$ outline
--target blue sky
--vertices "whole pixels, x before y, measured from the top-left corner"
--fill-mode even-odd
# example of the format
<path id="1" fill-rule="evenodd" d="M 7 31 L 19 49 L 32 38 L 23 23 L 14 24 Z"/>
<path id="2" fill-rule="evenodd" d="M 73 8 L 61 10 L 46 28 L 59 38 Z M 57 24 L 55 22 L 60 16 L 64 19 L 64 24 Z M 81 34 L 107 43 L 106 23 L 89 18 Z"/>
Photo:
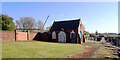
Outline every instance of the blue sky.
<path id="1" fill-rule="evenodd" d="M 52 24 L 53 22 L 54 21 L 69 20 L 81 18 L 86 30 L 87 31 L 91 32 L 91 33 L 96 31 L 97 29 L 98 31 L 98 32 L 102 33 L 107 32 L 113 32 L 117 33 L 118 31 L 118 3 L 116 2 L 3 2 L 2 5 L 2 13 L 14 18 L 14 23 L 17 20 L 19 20 L 19 17 L 31 16 L 37 20 L 42 20 L 40 21 L 45 22 L 45 20 L 49 14 L 50 16 L 45 26 L 46 27 Z"/>

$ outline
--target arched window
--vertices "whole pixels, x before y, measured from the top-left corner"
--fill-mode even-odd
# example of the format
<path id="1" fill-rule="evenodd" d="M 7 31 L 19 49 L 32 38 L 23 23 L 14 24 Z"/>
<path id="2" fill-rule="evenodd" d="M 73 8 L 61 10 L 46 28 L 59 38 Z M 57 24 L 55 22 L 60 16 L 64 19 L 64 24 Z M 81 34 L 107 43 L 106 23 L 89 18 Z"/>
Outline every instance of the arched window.
<path id="1" fill-rule="evenodd" d="M 52 32 L 52 39 L 56 39 L 56 32 L 54 32 L 56 31 Z"/>
<path id="2" fill-rule="evenodd" d="M 76 43 L 77 41 L 77 36 L 75 32 L 74 31 L 73 29 L 71 33 L 70 32 L 70 37 L 71 43 Z"/>
<path id="3" fill-rule="evenodd" d="M 73 37 L 74 32 L 75 33 L 72 29 L 72 32 L 70 34 L 70 38 Z"/>
<path id="4" fill-rule="evenodd" d="M 66 36 L 65 32 L 61 31 L 60 31 L 58 35 L 58 41 L 61 42 L 66 42 Z"/>

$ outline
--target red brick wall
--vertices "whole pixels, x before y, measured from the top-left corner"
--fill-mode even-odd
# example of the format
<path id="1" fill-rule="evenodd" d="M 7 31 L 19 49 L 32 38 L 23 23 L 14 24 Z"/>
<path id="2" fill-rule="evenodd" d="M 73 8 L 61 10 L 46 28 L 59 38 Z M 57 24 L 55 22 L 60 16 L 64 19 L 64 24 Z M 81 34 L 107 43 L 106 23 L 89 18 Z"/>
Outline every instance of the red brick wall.
<path id="1" fill-rule="evenodd" d="M 83 41 L 83 30 L 82 21 L 80 20 L 78 29 L 78 33 L 80 33 L 81 30 L 82 38 Z"/>
<path id="2" fill-rule="evenodd" d="M 13 31 L 4 31 L 0 32 L 2 33 L 1 39 L 3 40 L 1 41 L 15 41 L 15 32 Z"/>
<path id="3" fill-rule="evenodd" d="M 28 40 L 27 36 L 28 38 L 27 33 L 28 32 L 17 32 L 17 40 Z"/>
<path id="4" fill-rule="evenodd" d="M 45 41 L 47 37 L 46 34 L 48 33 L 41 33 L 40 36 L 41 41 Z"/>
<path id="5" fill-rule="evenodd" d="M 30 33 L 30 40 L 34 40 L 35 37 L 37 33 Z"/>
<path id="6" fill-rule="evenodd" d="M 46 41 L 46 38 L 49 36 L 45 35 L 48 33 L 33 33 L 27 32 L 23 32 L 11 31 L 13 32 L 9 31 L 4 31 L 0 32 L 2 36 L 0 36 L 0 37 L 2 40 L 3 41 L 12 41 L 25 40 L 35 40 L 42 41 Z"/>
<path id="7" fill-rule="evenodd" d="M 66 42 L 68 42 L 69 44 L 70 40 L 70 33 L 73 31 L 71 30 L 68 30 L 64 31 L 66 34 Z M 51 41 L 56 42 L 58 42 L 58 33 L 61 31 L 55 31 L 56 33 L 56 39 L 52 39 L 52 32 L 53 32 L 52 30 L 50 34 L 51 36 Z M 75 33 L 79 33 L 78 32 L 77 28 L 76 30 L 74 30 Z"/>

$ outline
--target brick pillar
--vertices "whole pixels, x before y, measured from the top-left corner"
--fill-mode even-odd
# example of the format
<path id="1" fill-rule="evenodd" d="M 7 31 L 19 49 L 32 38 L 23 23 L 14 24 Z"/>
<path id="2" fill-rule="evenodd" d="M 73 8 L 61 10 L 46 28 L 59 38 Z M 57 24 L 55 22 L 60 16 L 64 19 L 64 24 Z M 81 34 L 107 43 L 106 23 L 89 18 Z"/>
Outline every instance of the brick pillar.
<path id="1" fill-rule="evenodd" d="M 27 40 L 30 40 L 30 33 L 31 32 L 27 31 Z"/>
<path id="2" fill-rule="evenodd" d="M 3 34 L 2 30 L 0 30 L 0 42 L 2 42 L 2 34 Z"/>
<path id="3" fill-rule="evenodd" d="M 18 33 L 17 32 L 19 31 L 15 30 L 15 41 L 19 40 L 18 39 Z"/>
<path id="4" fill-rule="evenodd" d="M 80 44 L 81 44 L 81 40 L 79 36 L 79 34 L 77 34 L 77 43 Z"/>

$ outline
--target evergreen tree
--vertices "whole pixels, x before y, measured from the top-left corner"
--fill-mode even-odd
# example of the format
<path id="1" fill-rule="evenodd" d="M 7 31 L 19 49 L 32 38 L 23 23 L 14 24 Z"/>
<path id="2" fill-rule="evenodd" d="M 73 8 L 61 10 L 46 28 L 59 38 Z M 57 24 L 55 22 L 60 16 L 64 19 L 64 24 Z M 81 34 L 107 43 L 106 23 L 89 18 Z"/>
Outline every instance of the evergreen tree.
<path id="1" fill-rule="evenodd" d="M 15 30 L 15 25 L 13 21 L 13 18 L 6 15 L 0 15 L 1 19 L 0 17 L 0 22 L 2 25 L 3 26 L 0 25 L 2 29 L 2 30 L 6 30 L 13 31 Z M 1 18 L 1 16 L 2 16 L 2 17 Z"/>

